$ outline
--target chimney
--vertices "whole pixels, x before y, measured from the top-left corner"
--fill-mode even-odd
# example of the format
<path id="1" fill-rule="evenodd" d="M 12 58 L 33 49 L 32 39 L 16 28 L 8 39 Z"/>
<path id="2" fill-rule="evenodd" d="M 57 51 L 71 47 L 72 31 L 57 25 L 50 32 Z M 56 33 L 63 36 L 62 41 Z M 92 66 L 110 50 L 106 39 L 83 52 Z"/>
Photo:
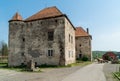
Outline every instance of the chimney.
<path id="1" fill-rule="evenodd" d="M 89 29 L 87 27 L 87 32 L 89 35 Z"/>

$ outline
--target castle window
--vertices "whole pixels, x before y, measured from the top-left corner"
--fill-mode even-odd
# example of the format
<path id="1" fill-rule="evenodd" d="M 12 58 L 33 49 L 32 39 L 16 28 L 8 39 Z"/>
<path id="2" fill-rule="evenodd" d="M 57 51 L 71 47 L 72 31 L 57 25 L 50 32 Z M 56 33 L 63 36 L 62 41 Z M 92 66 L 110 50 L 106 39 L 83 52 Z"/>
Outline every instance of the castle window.
<path id="1" fill-rule="evenodd" d="M 69 59 L 70 57 L 71 51 L 67 51 L 69 52 Z"/>
<path id="2" fill-rule="evenodd" d="M 38 65 L 36 61 L 35 63 L 35 67 L 39 66 Z"/>
<path id="3" fill-rule="evenodd" d="M 56 23 L 59 21 L 55 20 Z"/>
<path id="4" fill-rule="evenodd" d="M 40 23 L 43 24 L 43 22 Z"/>
<path id="5" fill-rule="evenodd" d="M 21 56 L 24 56 L 24 52 L 23 53 L 22 51 Z"/>
<path id="6" fill-rule="evenodd" d="M 48 56 L 53 56 L 53 50 L 48 50 Z"/>
<path id="7" fill-rule="evenodd" d="M 79 58 L 82 58 L 82 54 L 79 54 Z"/>
<path id="8" fill-rule="evenodd" d="M 21 67 L 25 67 L 25 64 L 23 63 L 21 63 Z"/>
<path id="9" fill-rule="evenodd" d="M 71 36 L 71 43 L 73 43 L 73 36 Z"/>
<path id="10" fill-rule="evenodd" d="M 70 33 L 69 35 L 69 43 L 70 41 Z"/>
<path id="11" fill-rule="evenodd" d="M 79 46 L 81 47 L 81 43 Z"/>
<path id="12" fill-rule="evenodd" d="M 73 50 L 72 52 L 72 58 L 73 56 Z"/>
<path id="13" fill-rule="evenodd" d="M 89 39 L 89 46 L 91 46 L 91 43 Z"/>
<path id="14" fill-rule="evenodd" d="M 54 31 L 49 31 L 48 34 L 48 41 L 53 41 L 54 39 Z"/>
<path id="15" fill-rule="evenodd" d="M 23 42 L 25 42 L 25 38 L 22 38 Z"/>

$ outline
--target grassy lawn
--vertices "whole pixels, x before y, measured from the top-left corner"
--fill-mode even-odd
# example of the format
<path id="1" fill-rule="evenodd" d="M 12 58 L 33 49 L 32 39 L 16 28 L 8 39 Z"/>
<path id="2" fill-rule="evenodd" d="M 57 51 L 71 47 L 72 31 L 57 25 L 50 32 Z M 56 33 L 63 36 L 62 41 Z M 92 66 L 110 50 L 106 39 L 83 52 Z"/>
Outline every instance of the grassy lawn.
<path id="1" fill-rule="evenodd" d="M 77 66 L 83 66 L 88 65 L 93 63 L 89 61 L 78 61 L 75 63 L 69 64 L 66 66 L 62 66 L 50 65 L 45 65 L 45 64 L 40 66 L 39 68 L 64 68 Z"/>
<path id="2" fill-rule="evenodd" d="M 88 65 L 93 63 L 89 61 L 78 61 L 75 63 L 67 65 L 71 67 L 74 66 L 83 66 Z"/>
<path id="3" fill-rule="evenodd" d="M 7 66 L 7 63 L 0 63 L 0 67 L 4 67 Z"/>
<path id="4" fill-rule="evenodd" d="M 39 67 L 37 67 L 43 69 L 48 68 L 63 68 L 70 67 L 79 66 L 83 66 L 91 64 L 93 62 L 88 61 L 84 62 L 85 61 L 78 61 L 75 63 L 73 63 L 66 66 L 60 66 L 46 65 L 42 65 Z M 4 69 L 13 70 L 20 72 L 28 72 L 25 67 L 8 67 L 8 64 L 6 63 L 0 63 L 0 69 Z M 41 72 L 40 70 L 39 72 Z"/>
<path id="5" fill-rule="evenodd" d="M 1 69 L 14 70 L 20 72 L 25 71 L 25 68 L 23 67 L 8 67 L 8 63 L 0 63 L 0 69 Z"/>

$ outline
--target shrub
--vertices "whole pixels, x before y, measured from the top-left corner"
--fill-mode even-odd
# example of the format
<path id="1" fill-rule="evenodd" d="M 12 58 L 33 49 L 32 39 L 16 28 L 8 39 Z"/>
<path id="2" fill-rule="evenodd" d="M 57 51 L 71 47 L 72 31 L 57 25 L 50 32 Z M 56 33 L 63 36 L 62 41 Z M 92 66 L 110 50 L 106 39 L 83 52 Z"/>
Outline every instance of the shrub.
<path id="1" fill-rule="evenodd" d="M 82 61 L 88 61 L 88 57 L 87 56 L 83 56 L 82 59 Z"/>

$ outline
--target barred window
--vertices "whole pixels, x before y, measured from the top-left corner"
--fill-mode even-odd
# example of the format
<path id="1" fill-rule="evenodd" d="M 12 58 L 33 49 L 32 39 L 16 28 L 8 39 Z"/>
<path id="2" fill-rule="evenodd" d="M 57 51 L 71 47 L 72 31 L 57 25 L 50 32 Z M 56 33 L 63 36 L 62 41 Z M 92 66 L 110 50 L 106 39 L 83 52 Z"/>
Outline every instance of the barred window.
<path id="1" fill-rule="evenodd" d="M 48 50 L 48 56 L 53 56 L 53 50 Z"/>

